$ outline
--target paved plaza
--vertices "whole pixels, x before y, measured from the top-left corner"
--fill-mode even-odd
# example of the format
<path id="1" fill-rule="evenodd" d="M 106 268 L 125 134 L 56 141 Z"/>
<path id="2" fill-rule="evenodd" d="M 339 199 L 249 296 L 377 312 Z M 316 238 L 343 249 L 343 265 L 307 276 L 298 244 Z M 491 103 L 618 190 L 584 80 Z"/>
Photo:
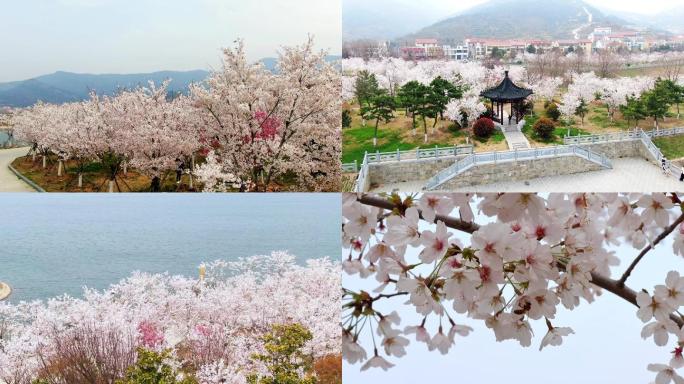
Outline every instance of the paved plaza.
<path id="1" fill-rule="evenodd" d="M 546 177 L 524 181 L 518 181 L 504 182 L 467 187 L 452 190 L 458 192 L 564 192 L 570 191 L 593 192 L 614 192 L 618 191 L 627 192 L 678 191 L 684 191 L 684 183 L 671 176 L 665 176 L 659 167 L 652 163 L 640 158 L 612 159 L 613 169 L 604 170 L 584 173 Z M 421 180 L 413 182 L 398 183 L 379 186 L 370 192 L 391 192 L 395 191 L 410 192 L 416 192 L 421 191 L 427 180 Z"/>

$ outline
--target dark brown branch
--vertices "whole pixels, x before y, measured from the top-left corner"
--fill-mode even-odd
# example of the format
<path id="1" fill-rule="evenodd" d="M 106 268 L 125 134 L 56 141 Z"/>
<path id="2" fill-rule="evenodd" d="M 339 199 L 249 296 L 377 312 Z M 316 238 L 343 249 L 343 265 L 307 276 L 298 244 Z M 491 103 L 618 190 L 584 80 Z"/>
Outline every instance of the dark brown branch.
<path id="1" fill-rule="evenodd" d="M 638 307 L 636 300 L 636 292 L 619 281 L 608 278 L 596 273 L 592 273 L 592 283 L 597 286 L 602 288 L 620 297 Z M 669 317 L 680 327 L 684 326 L 684 320 L 672 313 Z"/>
<path id="2" fill-rule="evenodd" d="M 618 282 L 618 284 L 624 286 L 625 282 L 629 277 L 634 269 L 646 254 L 650 251 L 659 243 L 675 230 L 678 226 L 684 222 L 684 213 L 679 218 L 662 233 L 650 244 L 639 253 L 639 254 L 633 261 L 624 273 Z"/>
<path id="3" fill-rule="evenodd" d="M 410 293 L 406 292 L 396 292 L 398 293 L 388 294 L 381 294 L 371 299 L 372 302 L 376 301 L 382 298 L 390 298 L 398 296 L 408 295 Z"/>
<path id="4" fill-rule="evenodd" d="M 479 225 L 473 222 L 466 222 L 460 219 L 444 215 L 438 215 L 435 216 L 435 221 L 442 221 L 447 227 L 471 234 L 479 229 Z M 390 211 L 397 207 L 392 202 L 386 199 L 374 195 L 364 194 L 356 199 L 362 204 L 382 208 Z M 421 219 L 425 220 L 420 209 L 418 209 L 419 214 Z"/>

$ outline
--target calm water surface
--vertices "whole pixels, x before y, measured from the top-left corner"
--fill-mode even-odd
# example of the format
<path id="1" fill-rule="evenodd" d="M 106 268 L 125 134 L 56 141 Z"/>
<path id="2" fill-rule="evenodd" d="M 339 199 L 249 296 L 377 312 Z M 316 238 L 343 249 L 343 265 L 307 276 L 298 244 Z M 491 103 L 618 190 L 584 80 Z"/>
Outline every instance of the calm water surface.
<path id="1" fill-rule="evenodd" d="M 288 250 L 302 262 L 307 259 L 339 255 L 340 194 L 166 194 L 162 195 L 132 194 L 0 194 L 0 280 L 9 283 L 14 289 L 11 301 L 42 299 L 63 294 L 80 296 L 83 286 L 103 289 L 125 277 L 135 270 L 196 276 L 199 263 L 221 258 L 228 260 L 244 256 L 269 253 L 274 250 Z"/>

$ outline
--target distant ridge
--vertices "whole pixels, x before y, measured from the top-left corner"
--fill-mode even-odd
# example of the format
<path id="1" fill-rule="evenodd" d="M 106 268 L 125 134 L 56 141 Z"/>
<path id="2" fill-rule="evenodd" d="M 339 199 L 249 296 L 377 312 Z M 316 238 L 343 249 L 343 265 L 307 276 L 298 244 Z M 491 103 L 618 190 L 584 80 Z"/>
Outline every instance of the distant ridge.
<path id="1" fill-rule="evenodd" d="M 196 70 L 194 71 L 165 71 L 143 74 L 80 74 L 61 71 L 27 80 L 7 83 L 0 83 L 0 107 L 26 107 L 34 104 L 39 101 L 50 103 L 56 103 L 73 102 L 87 99 L 91 91 L 95 91 L 99 94 L 106 95 L 112 95 L 122 89 L 130 89 L 141 85 L 146 86 L 150 80 L 158 84 L 170 78 L 169 92 L 186 92 L 190 83 L 203 81 L 208 75 L 208 71 Z"/>
<path id="2" fill-rule="evenodd" d="M 102 95 L 113 95 L 122 89 L 131 89 L 140 86 L 147 86 L 150 81 L 159 84 L 166 80 L 171 80 L 169 87 L 169 93 L 187 93 L 190 84 L 204 81 L 210 72 L 203 70 L 195 70 L 191 71 L 162 71 L 150 73 L 132 74 L 82 74 L 60 71 L 47 75 L 21 81 L 0 83 L 0 108 L 7 107 L 28 107 L 39 101 L 55 104 L 85 100 L 89 97 L 90 92 L 94 91 Z M 259 61 L 270 71 L 276 71 L 277 58 L 265 58 Z M 341 56 L 327 56 L 326 61 L 333 62 L 339 60 Z"/>
<path id="3" fill-rule="evenodd" d="M 436 38 L 446 41 L 462 42 L 466 37 L 509 38 L 570 39 L 574 37 L 572 32 L 580 27 L 580 37 L 584 38 L 596 26 L 609 26 L 617 28 L 630 24 L 617 17 L 607 15 L 594 7 L 580 0 L 492 0 L 486 3 L 474 7 L 456 15 L 440 21 L 399 39 L 401 41 L 410 41 L 418 37 Z M 588 13 L 592 14 L 592 23 L 588 23 Z"/>

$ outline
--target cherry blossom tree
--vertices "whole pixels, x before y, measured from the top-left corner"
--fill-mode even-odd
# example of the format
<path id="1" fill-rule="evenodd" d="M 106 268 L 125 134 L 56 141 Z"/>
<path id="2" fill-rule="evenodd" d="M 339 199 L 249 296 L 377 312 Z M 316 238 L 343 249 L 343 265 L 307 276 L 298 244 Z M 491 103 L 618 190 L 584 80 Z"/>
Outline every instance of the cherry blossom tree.
<path id="1" fill-rule="evenodd" d="M 341 85 L 339 72 L 330 64 L 325 62 L 326 52 L 313 52 L 313 39 L 298 47 L 284 48 L 279 57 L 276 74 L 266 70 L 262 64 L 250 64 L 245 55 L 243 43 L 239 42 L 236 48 L 224 50 L 223 69 L 210 75 L 205 84 L 192 86 L 192 96 L 206 125 L 206 136 L 217 162 L 203 167 L 220 167 L 216 170 L 201 170 L 202 175 L 222 175 L 220 184 L 202 179 L 206 185 L 236 183 L 244 189 L 264 190 L 274 179 L 289 173 L 298 178 L 303 188 L 321 190 L 336 190 L 340 177 L 339 159 L 341 122 L 339 117 Z M 266 134 L 267 125 L 275 129 Z"/>
<path id="2" fill-rule="evenodd" d="M 128 162 L 140 172 L 150 177 L 151 181 L 150 190 L 154 192 L 160 191 L 162 182 L 170 171 L 175 170 L 181 164 L 191 163 L 193 156 L 200 146 L 199 140 L 200 132 L 199 124 L 192 114 L 193 110 L 191 102 L 188 98 L 182 95 L 172 100 L 167 97 L 168 81 L 157 87 L 151 82 L 148 88 L 140 87 L 132 91 L 123 92 L 113 99 L 112 110 L 119 112 L 115 117 L 117 126 L 126 127 L 120 131 L 125 137 L 125 148 L 124 153 Z"/>
<path id="3" fill-rule="evenodd" d="M 340 266 L 327 259 L 310 260 L 304 265 L 297 265 L 293 256 L 283 252 L 275 252 L 268 256 L 254 256 L 230 262 L 218 261 L 202 266 L 200 279 L 158 274 L 136 273 L 103 292 L 87 289 L 81 299 L 62 296 L 45 302 L 0 303 L 0 381 L 9 384 L 31 384 L 44 372 L 45 365 L 65 357 L 64 352 L 80 348 L 79 340 L 86 338 L 95 345 L 101 345 L 100 350 L 92 351 L 84 346 L 85 358 L 103 362 L 102 368 L 119 359 L 129 361 L 137 346 L 159 351 L 170 350 L 169 361 L 174 366 L 192 367 L 201 384 L 231 383 L 246 384 L 246 377 L 251 373 L 266 374 L 267 367 L 251 358 L 254 353 L 265 353 L 261 337 L 276 324 L 300 324 L 312 333 L 313 338 L 305 346 L 304 352 L 316 358 L 339 354 L 339 304 Z M 108 356 L 97 352 L 110 351 Z M 88 365 L 79 368 L 88 371 Z"/>
<path id="4" fill-rule="evenodd" d="M 601 100 L 605 103 L 611 123 L 613 121 L 615 112 L 619 110 L 620 106 L 626 105 L 629 97 L 640 97 L 643 92 L 653 87 L 654 83 L 653 79 L 646 77 L 637 77 L 633 78 L 627 77 L 622 77 L 615 79 L 600 79 L 597 90 L 601 95 Z"/>
<path id="5" fill-rule="evenodd" d="M 363 279 L 375 279 L 378 287 L 371 292 L 343 288 L 343 356 L 350 364 L 363 363 L 361 370 L 378 367 L 386 370 L 395 365 L 387 359 L 403 357 L 412 338 L 445 355 L 451 350 L 457 338 L 467 336 L 472 330 L 464 321 L 482 321 L 494 334 L 497 341 L 514 340 L 526 348 L 532 345 L 533 330 L 537 325 L 544 330 L 539 349 L 561 345 L 564 339 L 575 332 L 556 317 L 557 307 L 581 311 L 581 301 L 591 302 L 604 291 L 615 295 L 636 307 L 635 315 L 644 325 L 641 337 L 653 339 L 657 346 L 675 346 L 669 357 L 664 351 L 663 363 L 645 364 L 643 368 L 655 372 L 655 383 L 682 382 L 677 370 L 684 365 L 684 318 L 680 311 L 684 303 L 684 277 L 677 271 L 666 272 L 665 282 L 636 291 L 628 285 L 630 275 L 655 247 L 667 240 L 672 242 L 673 257 L 684 257 L 684 196 L 679 194 L 552 194 L 545 196 L 534 194 L 461 194 L 381 195 L 345 194 L 343 198 L 343 271 Z M 396 310 L 380 312 L 378 303 L 408 306 L 424 319 L 418 324 L 405 324 Z M 616 254 L 613 246 L 626 243 L 635 249 L 634 255 Z M 610 271 L 624 260 L 629 263 L 624 272 L 615 278 Z M 370 338 L 373 344 L 370 351 L 365 347 Z M 476 208 L 482 216 L 473 215 Z"/>
<path id="6" fill-rule="evenodd" d="M 534 93 L 533 92 L 533 97 L 537 100 L 547 100 L 551 101 L 556 95 L 560 87 L 563 82 L 563 79 L 559 77 L 545 77 L 536 82 L 529 84 Z"/>

